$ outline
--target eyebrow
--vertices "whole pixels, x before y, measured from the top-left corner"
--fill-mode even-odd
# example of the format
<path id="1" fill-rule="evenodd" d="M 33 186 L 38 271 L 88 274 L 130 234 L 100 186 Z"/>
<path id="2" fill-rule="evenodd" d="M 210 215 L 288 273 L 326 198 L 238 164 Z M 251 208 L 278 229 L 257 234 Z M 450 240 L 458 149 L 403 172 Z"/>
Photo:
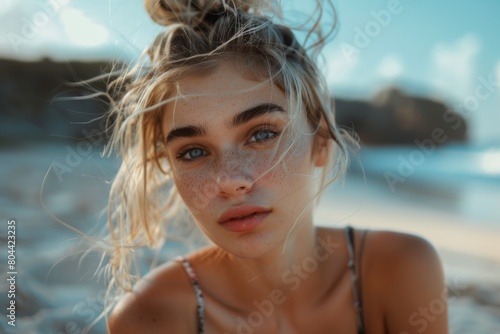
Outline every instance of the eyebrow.
<path id="1" fill-rule="evenodd" d="M 234 128 L 246 123 L 253 119 L 272 112 L 285 112 L 281 106 L 271 103 L 264 103 L 266 104 L 261 104 L 246 110 L 234 116 L 233 120 L 229 124 L 229 128 Z"/>
<path id="2" fill-rule="evenodd" d="M 166 138 L 166 142 L 167 144 L 177 139 L 184 138 L 188 138 L 193 137 L 202 136 L 206 135 L 206 131 L 205 127 L 199 126 L 187 126 L 185 127 L 178 128 L 170 131 Z"/>
<path id="3" fill-rule="evenodd" d="M 242 125 L 254 119 L 263 115 L 268 114 L 272 112 L 286 112 L 281 106 L 271 103 L 264 103 L 243 111 L 234 116 L 232 120 L 228 124 L 228 128 L 234 128 Z M 195 126 L 194 124 L 189 126 L 181 127 L 170 131 L 166 138 L 166 142 L 167 144 L 175 140 L 182 138 L 188 138 L 200 136 L 205 136 L 207 133 L 206 127 L 202 125 Z"/>

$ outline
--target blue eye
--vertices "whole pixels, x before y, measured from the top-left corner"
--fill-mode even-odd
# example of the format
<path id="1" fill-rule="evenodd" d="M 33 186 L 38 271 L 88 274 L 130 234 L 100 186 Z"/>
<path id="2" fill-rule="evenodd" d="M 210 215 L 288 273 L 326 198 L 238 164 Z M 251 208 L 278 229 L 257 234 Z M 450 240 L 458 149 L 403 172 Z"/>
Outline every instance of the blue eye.
<path id="1" fill-rule="evenodd" d="M 260 131 L 256 131 L 252 136 L 250 140 L 250 142 L 261 142 L 269 140 L 273 138 L 277 135 L 277 132 L 276 131 L 268 130 L 258 130 Z"/>
<path id="2" fill-rule="evenodd" d="M 205 155 L 205 151 L 203 149 L 199 148 L 193 148 L 191 149 L 187 149 L 183 151 L 180 152 L 177 156 L 178 159 L 181 160 L 193 160 L 201 157 Z"/>

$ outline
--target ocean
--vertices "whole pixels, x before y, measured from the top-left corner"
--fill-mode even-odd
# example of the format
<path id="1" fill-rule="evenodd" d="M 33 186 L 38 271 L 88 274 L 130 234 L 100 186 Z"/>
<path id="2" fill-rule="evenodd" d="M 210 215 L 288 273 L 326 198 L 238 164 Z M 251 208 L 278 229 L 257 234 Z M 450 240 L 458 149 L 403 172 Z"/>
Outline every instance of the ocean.
<path id="1" fill-rule="evenodd" d="M 435 150 L 429 155 L 415 153 L 416 148 L 365 148 L 353 157 L 352 167 L 344 182 L 334 185 L 324 194 L 317 213 L 317 223 L 323 225 L 342 225 L 347 223 L 362 227 L 400 230 L 421 234 L 431 239 L 441 253 L 446 271 L 448 285 L 456 296 L 449 305 L 451 333 L 500 333 L 500 299 L 497 275 L 500 271 L 500 251 L 495 254 L 500 243 L 500 152 L 498 147 L 472 148 L 456 146 Z M 79 333 L 94 320 L 102 309 L 105 283 L 94 275 L 100 260 L 99 254 L 92 254 L 80 263 L 80 257 L 86 246 L 75 232 L 55 220 L 41 205 L 41 199 L 50 213 L 67 223 L 87 233 L 106 218 L 100 214 L 106 205 L 110 182 L 119 165 L 112 159 L 100 157 L 100 150 L 70 142 L 66 143 L 41 141 L 4 144 L 0 151 L 0 174 L 1 255 L 0 269 L 7 276 L 7 223 L 14 219 L 16 223 L 16 242 L 15 327 L 8 324 L 7 311 L 0 321 L 0 333 L 46 334 Z M 8 305 L 10 284 L 3 278 L 0 284 L 0 304 Z M 100 320 L 90 333 L 105 333 L 104 321 Z M 182 250 L 178 244 L 166 245 L 168 255 Z"/>

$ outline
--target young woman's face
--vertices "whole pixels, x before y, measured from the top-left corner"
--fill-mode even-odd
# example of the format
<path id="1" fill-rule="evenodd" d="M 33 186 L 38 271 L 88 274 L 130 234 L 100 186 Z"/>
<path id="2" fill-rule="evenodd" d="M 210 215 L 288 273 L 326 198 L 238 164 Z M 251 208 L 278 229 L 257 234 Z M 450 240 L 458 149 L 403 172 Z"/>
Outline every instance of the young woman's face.
<path id="1" fill-rule="evenodd" d="M 190 78 L 180 83 L 180 98 L 166 106 L 162 125 L 175 184 L 179 193 L 201 229 L 214 243 L 235 255 L 248 258 L 265 254 L 282 243 L 296 218 L 311 198 L 313 191 L 313 169 L 320 159 L 317 154 L 312 157 L 313 134 L 305 123 L 295 133 L 294 138 L 284 130 L 289 121 L 287 100 L 283 92 L 270 82 L 256 82 L 241 75 L 232 64 L 222 63 L 211 75 Z M 306 211 L 299 223 L 312 223 L 310 211 Z M 280 157 L 294 139 L 294 143 L 280 161 Z"/>

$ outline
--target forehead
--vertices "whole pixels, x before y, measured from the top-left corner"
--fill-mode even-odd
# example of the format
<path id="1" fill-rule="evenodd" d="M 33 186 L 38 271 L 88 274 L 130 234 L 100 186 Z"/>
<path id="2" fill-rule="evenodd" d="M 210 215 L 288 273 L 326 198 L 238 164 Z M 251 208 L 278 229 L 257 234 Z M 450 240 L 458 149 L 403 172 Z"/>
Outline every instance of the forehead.
<path id="1" fill-rule="evenodd" d="M 204 76 L 192 76 L 178 83 L 178 97 L 172 102 L 167 104 L 164 110 L 163 121 L 163 128 L 165 132 L 175 127 L 197 124 L 205 124 L 209 127 L 211 123 L 225 122 L 236 114 L 260 104 L 273 103 L 287 110 L 287 99 L 281 89 L 268 80 L 251 79 L 229 63 L 223 63 L 214 70 Z"/>

